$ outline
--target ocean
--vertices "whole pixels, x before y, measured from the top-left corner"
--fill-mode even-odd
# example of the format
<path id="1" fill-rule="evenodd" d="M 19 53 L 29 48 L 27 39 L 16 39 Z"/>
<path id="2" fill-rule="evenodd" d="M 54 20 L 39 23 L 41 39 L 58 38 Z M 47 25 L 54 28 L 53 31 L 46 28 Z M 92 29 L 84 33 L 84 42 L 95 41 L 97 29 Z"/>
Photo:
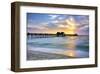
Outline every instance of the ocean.
<path id="1" fill-rule="evenodd" d="M 27 37 L 27 60 L 40 60 L 55 59 L 61 59 L 76 58 L 89 58 L 89 36 L 87 35 L 82 35 L 78 36 L 73 36 L 57 37 L 47 37 L 47 38 L 45 37 L 41 38 Z"/>

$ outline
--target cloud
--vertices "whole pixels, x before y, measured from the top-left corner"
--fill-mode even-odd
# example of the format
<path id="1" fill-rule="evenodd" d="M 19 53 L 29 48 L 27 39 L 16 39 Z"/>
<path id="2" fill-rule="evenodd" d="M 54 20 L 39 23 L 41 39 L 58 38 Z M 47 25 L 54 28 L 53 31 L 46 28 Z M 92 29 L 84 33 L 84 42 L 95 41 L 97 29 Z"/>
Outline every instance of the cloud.
<path id="1" fill-rule="evenodd" d="M 52 22 L 47 24 L 49 24 L 48 27 L 51 28 L 66 28 L 66 29 L 71 27 L 74 26 L 74 28 L 77 24 L 77 23 L 73 17 L 72 16 L 64 20 L 56 20 L 58 19 L 51 21 Z"/>
<path id="2" fill-rule="evenodd" d="M 65 34 L 70 33 L 68 34 L 72 33 L 76 33 L 81 34 L 82 33 L 87 34 L 85 33 L 86 31 L 88 35 L 89 21 L 89 19 L 84 17 L 83 18 L 79 17 L 80 19 L 77 20 L 74 16 L 67 16 L 69 17 L 62 19 L 64 18 L 58 15 L 47 15 L 51 17 L 49 18 L 53 20 L 45 21 L 40 23 L 30 20 L 31 23 L 28 23 L 28 31 L 36 33 L 38 32 L 45 33 L 45 32 L 50 33 L 55 33 L 53 32 L 57 33 L 55 32 L 60 31 L 67 33 Z"/>
<path id="3" fill-rule="evenodd" d="M 50 19 L 54 19 L 58 17 L 60 15 L 47 15 L 50 16 Z"/>
<path id="4" fill-rule="evenodd" d="M 78 28 L 81 30 L 85 30 L 89 28 L 89 25 L 83 25 L 85 26 Z"/>
<path id="5" fill-rule="evenodd" d="M 81 20 L 78 21 L 79 23 L 78 27 L 80 28 L 86 25 L 89 25 L 89 17 L 87 16 L 80 16 L 79 19 Z"/>
<path id="6" fill-rule="evenodd" d="M 78 34 L 83 35 L 89 35 L 89 25 L 85 25 L 79 28 L 78 28 L 77 32 L 78 30 Z"/>
<path id="7" fill-rule="evenodd" d="M 66 18 L 64 17 L 59 17 L 56 19 L 60 20 L 64 20 Z"/>
<path id="8" fill-rule="evenodd" d="M 89 25 L 89 20 L 88 19 L 84 19 L 80 21 L 80 24 L 85 25 Z"/>
<path id="9" fill-rule="evenodd" d="M 72 16 L 69 17 L 69 18 L 64 21 L 68 24 L 68 25 L 73 26 L 78 24 Z"/>
<path id="10" fill-rule="evenodd" d="M 28 24 L 28 26 L 26 27 L 33 29 L 49 29 L 46 27 L 48 27 L 46 23 L 42 23 L 40 24 L 36 25 L 38 24 L 34 25 L 36 24 Z"/>
<path id="11" fill-rule="evenodd" d="M 52 21 L 50 22 L 52 23 L 56 24 L 54 23 L 59 23 L 59 21 L 57 20 Z"/>
<path id="12" fill-rule="evenodd" d="M 48 27 L 46 25 L 42 25 L 38 24 L 39 25 L 28 25 L 27 30 L 29 33 L 40 33 L 41 31 L 41 33 L 46 31 L 47 29 L 48 31 Z"/>
<path id="13" fill-rule="evenodd" d="M 68 25 L 59 24 L 58 27 L 61 28 L 66 28 L 67 30 L 68 26 Z"/>

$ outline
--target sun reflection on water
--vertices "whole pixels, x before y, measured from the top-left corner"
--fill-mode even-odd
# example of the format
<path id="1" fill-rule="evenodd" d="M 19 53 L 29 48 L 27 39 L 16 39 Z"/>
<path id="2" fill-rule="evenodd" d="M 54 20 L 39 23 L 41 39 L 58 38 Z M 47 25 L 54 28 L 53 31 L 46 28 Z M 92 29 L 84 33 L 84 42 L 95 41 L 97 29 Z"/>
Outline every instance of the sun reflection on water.
<path id="1" fill-rule="evenodd" d="M 63 54 L 69 57 L 76 57 L 76 42 L 77 36 L 71 36 L 67 37 L 68 39 L 68 44 L 66 45 L 67 49 L 67 50 L 63 52 Z"/>

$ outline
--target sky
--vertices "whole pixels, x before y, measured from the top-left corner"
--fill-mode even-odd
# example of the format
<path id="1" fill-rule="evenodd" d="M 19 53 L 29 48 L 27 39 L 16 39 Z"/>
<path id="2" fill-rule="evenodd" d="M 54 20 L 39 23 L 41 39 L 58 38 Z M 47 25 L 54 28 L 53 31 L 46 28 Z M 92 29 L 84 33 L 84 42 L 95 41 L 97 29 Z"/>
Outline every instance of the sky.
<path id="1" fill-rule="evenodd" d="M 51 14 L 37 13 L 27 13 L 27 31 L 30 33 L 45 33 L 56 34 L 58 32 L 64 32 L 66 34 L 75 34 L 77 33 L 79 35 L 88 35 L 89 33 L 89 16 L 87 15 L 76 15 L 62 14 Z"/>

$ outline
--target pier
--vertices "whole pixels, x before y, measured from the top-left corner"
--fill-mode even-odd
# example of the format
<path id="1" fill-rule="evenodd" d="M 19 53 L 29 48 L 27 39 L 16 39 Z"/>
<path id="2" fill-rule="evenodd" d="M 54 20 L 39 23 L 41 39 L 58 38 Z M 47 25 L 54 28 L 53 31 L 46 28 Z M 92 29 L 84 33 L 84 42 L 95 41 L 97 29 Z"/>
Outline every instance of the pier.
<path id="1" fill-rule="evenodd" d="M 52 34 L 44 33 L 27 33 L 27 35 L 30 39 L 31 37 L 34 38 L 42 38 L 55 37 L 59 37 L 72 36 L 79 36 L 76 34 L 66 34 L 63 32 L 57 32 L 56 34 Z"/>

